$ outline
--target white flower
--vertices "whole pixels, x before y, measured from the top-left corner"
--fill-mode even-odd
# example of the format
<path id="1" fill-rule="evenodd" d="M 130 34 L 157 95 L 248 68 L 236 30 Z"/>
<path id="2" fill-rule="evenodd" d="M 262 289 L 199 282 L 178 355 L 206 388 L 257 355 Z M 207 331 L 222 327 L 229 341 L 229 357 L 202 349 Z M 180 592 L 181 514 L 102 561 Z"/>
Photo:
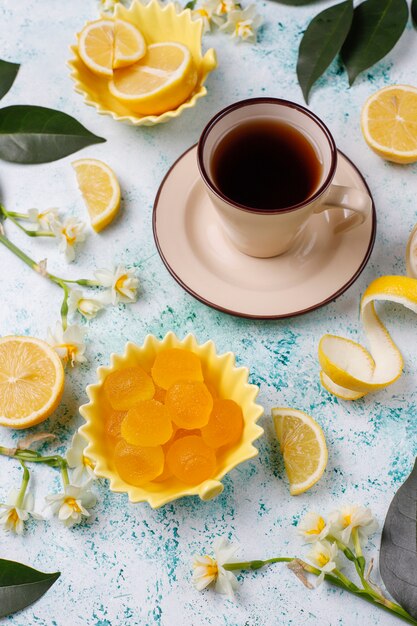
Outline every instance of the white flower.
<path id="1" fill-rule="evenodd" d="M 195 19 L 202 19 L 203 23 L 203 33 L 209 32 L 211 29 L 211 25 L 212 21 L 218 24 L 218 20 L 213 19 L 219 7 L 219 3 L 218 0 L 208 0 L 204 2 L 197 8 L 192 11 L 192 17 Z M 223 23 L 223 20 L 220 22 Z"/>
<path id="2" fill-rule="evenodd" d="M 326 537 L 329 533 L 330 527 L 320 515 L 314 512 L 308 512 L 306 515 L 298 526 L 298 531 L 304 538 L 307 543 L 311 543 L 316 541 L 320 541 Z"/>
<path id="3" fill-rule="evenodd" d="M 28 215 L 29 219 L 33 224 L 32 230 L 36 230 L 49 231 L 54 223 L 54 222 L 58 221 L 58 208 L 50 208 L 43 211 L 39 211 L 33 208 L 28 210 Z"/>
<path id="4" fill-rule="evenodd" d="M 99 284 L 110 289 L 110 300 L 113 305 L 117 304 L 119 302 L 123 302 L 127 303 L 136 301 L 137 297 L 137 292 L 139 285 L 139 280 L 135 275 L 133 270 L 127 270 L 123 265 L 118 265 L 114 272 L 106 269 L 100 269 L 95 272 L 95 276 Z"/>
<path id="5" fill-rule="evenodd" d="M 86 236 L 84 231 L 85 223 L 74 217 L 69 217 L 63 223 L 57 220 L 51 224 L 51 228 L 56 237 L 60 240 L 59 249 L 63 254 L 64 252 L 67 261 L 70 262 L 74 260 L 75 256 L 74 246 L 76 243 L 84 241 Z"/>
<path id="6" fill-rule="evenodd" d="M 256 9 L 255 5 L 251 5 L 243 10 L 234 10 L 228 13 L 227 20 L 219 29 L 225 32 L 231 33 L 232 38 L 243 41 L 252 42 L 256 41 L 257 30 L 263 22 L 262 17 L 256 13 Z"/>
<path id="7" fill-rule="evenodd" d="M 104 308 L 105 304 L 101 297 L 91 298 L 85 297 L 81 290 L 75 289 L 70 291 L 68 302 L 68 310 L 70 314 L 74 314 L 77 309 L 79 313 L 88 319 L 94 318 L 100 310 Z"/>
<path id="8" fill-rule="evenodd" d="M 333 512 L 329 517 L 332 534 L 345 544 L 349 544 L 352 532 L 356 527 L 359 537 L 362 541 L 366 541 L 369 535 L 373 534 L 378 528 L 378 524 L 372 514 L 371 510 L 361 505 L 347 505 L 338 510 Z"/>
<path id="9" fill-rule="evenodd" d="M 80 484 L 85 475 L 87 479 L 93 480 L 98 479 L 94 473 L 94 463 L 89 458 L 84 455 L 84 450 L 87 444 L 87 442 L 80 433 L 76 432 L 73 437 L 71 445 L 66 454 L 66 459 L 70 468 L 73 469 L 72 477 L 75 484 Z"/>
<path id="10" fill-rule="evenodd" d="M 237 580 L 234 574 L 223 567 L 226 563 L 230 562 L 230 558 L 233 557 L 239 547 L 230 543 L 224 538 L 219 538 L 214 544 L 213 549 L 215 557 L 213 558 L 207 555 L 201 556 L 195 556 L 193 562 L 193 576 L 192 581 L 197 590 L 201 591 L 208 586 L 213 584 L 216 592 L 231 597 L 234 595 L 234 591 L 238 585 Z"/>
<path id="11" fill-rule="evenodd" d="M 99 0 L 99 9 L 104 13 L 113 13 L 115 8 L 117 4 L 121 4 L 121 0 Z"/>
<path id="12" fill-rule="evenodd" d="M 64 330 L 61 323 L 57 322 L 54 335 L 50 328 L 48 331 L 48 343 L 53 346 L 58 355 L 66 362 L 70 362 L 71 366 L 74 366 L 76 362 L 81 363 L 86 361 L 86 357 L 84 356 L 85 348 L 84 338 L 85 330 L 77 325 L 70 325 Z"/>
<path id="13" fill-rule="evenodd" d="M 46 496 L 46 500 L 53 514 L 58 516 L 58 519 L 67 527 L 71 527 L 81 522 L 83 517 L 89 517 L 90 513 L 88 509 L 94 506 L 96 502 L 96 497 L 89 489 L 89 483 L 86 483 L 84 486 L 66 485 L 64 489 L 64 493 L 56 494 L 51 494 Z"/>
<path id="14" fill-rule="evenodd" d="M 336 543 L 331 543 L 326 540 L 322 541 L 319 541 L 314 544 L 311 551 L 307 556 L 309 560 L 322 571 L 317 580 L 317 586 L 321 584 L 324 578 L 325 573 L 329 573 L 338 567 L 337 559 L 338 553 L 338 548 Z"/>
<path id="15" fill-rule="evenodd" d="M 24 524 L 29 518 L 31 516 L 36 519 L 42 519 L 42 517 L 33 511 L 34 499 L 32 493 L 26 493 L 21 504 L 17 507 L 17 503 L 20 489 L 13 489 L 8 496 L 7 504 L 0 503 L 0 509 L 4 509 L 0 513 L 0 523 L 4 528 L 4 529 L 15 533 L 21 535 L 24 529 Z"/>
<path id="16" fill-rule="evenodd" d="M 220 16 L 227 16 L 231 12 L 239 8 L 237 3 L 234 2 L 234 0 L 215 0 L 215 6 L 214 11 L 215 15 Z"/>

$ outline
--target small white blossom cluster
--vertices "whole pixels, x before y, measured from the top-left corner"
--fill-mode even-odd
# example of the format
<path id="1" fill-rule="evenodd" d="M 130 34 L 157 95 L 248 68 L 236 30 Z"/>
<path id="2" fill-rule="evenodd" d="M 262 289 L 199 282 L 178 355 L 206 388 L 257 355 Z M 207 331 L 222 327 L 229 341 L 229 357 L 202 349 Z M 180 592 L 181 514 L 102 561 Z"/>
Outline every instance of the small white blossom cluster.
<path id="1" fill-rule="evenodd" d="M 46 495 L 46 508 L 62 522 L 64 526 L 71 527 L 80 523 L 91 515 L 90 510 L 96 503 L 96 497 L 91 490 L 91 482 L 96 479 L 93 462 L 84 453 L 87 441 L 77 432 L 73 438 L 71 446 L 67 453 L 66 458 L 68 465 L 72 470 L 71 483 L 67 479 L 67 470 L 63 471 L 64 484 L 62 493 Z M 33 510 L 34 504 L 34 497 L 32 493 L 26 491 L 28 480 L 24 480 L 21 489 L 13 489 L 10 493 L 6 503 L 0 503 L 0 524 L 6 531 L 20 535 L 23 534 L 25 522 L 32 518 L 38 520 L 46 520 L 43 516 Z"/>
<path id="2" fill-rule="evenodd" d="M 203 32 L 209 32 L 216 27 L 221 31 L 230 34 L 235 41 L 243 41 L 251 43 L 256 42 L 257 36 L 257 32 L 263 22 L 262 18 L 256 11 L 256 6 L 252 4 L 245 8 L 233 0 L 201 0 L 192 10 L 192 15 L 194 19 L 201 19 L 203 22 Z"/>
<path id="3" fill-rule="evenodd" d="M 318 585 L 322 582 L 326 573 L 330 573 L 336 569 L 340 569 L 338 541 L 347 547 L 357 548 L 360 544 L 364 545 L 370 535 L 378 529 L 378 525 L 370 509 L 360 505 L 355 504 L 345 506 L 331 513 L 327 522 L 320 514 L 313 512 L 309 512 L 299 525 L 299 533 L 307 543 L 313 544 L 312 549 L 308 555 L 309 560 L 322 571 L 318 579 Z"/>
<path id="4" fill-rule="evenodd" d="M 94 318 L 100 310 L 109 305 L 116 305 L 120 303 L 132 303 L 136 301 L 139 285 L 139 281 L 132 270 L 127 269 L 122 265 L 118 265 L 115 270 L 100 269 L 95 272 L 94 286 L 105 289 L 93 296 L 87 295 L 79 289 L 73 289 L 69 291 L 68 302 L 68 312 L 71 316 L 77 313 L 88 319 Z M 65 325 L 61 322 L 57 322 L 55 330 L 48 329 L 48 341 L 54 348 L 63 361 L 73 366 L 77 363 L 82 363 L 86 361 L 85 352 L 85 329 L 77 324 Z"/>
<path id="5" fill-rule="evenodd" d="M 57 238 L 60 252 L 64 254 L 68 263 L 75 259 L 75 245 L 85 240 L 86 235 L 85 231 L 86 223 L 74 217 L 61 218 L 56 208 L 50 208 L 42 211 L 35 209 L 30 209 L 27 214 L 27 218 L 31 224 L 30 230 L 37 232 L 49 233 Z"/>

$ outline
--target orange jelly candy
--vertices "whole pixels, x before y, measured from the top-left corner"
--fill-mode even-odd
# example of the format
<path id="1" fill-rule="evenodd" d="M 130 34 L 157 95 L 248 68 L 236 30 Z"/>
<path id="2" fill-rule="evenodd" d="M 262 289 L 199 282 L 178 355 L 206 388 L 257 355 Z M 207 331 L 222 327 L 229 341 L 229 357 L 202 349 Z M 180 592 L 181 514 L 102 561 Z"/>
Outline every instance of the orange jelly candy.
<path id="1" fill-rule="evenodd" d="M 104 382 L 104 392 L 112 408 L 118 411 L 126 411 L 139 401 L 150 399 L 154 396 L 155 388 L 152 379 L 141 367 L 137 366 L 113 371 L 106 378 Z"/>
<path id="2" fill-rule="evenodd" d="M 126 411 L 117 411 L 109 407 L 107 412 L 105 415 L 105 424 L 104 426 L 106 434 L 111 437 L 116 438 L 120 436 L 121 426 L 122 421 L 126 417 L 127 413 Z"/>
<path id="3" fill-rule="evenodd" d="M 166 394 L 166 390 L 156 385 L 155 386 L 155 392 L 153 398 L 153 399 L 159 401 L 157 402 L 165 403 Z"/>
<path id="4" fill-rule="evenodd" d="M 148 482 L 153 480 L 162 473 L 164 466 L 164 454 L 161 446 L 149 447 L 143 447 L 133 446 L 120 439 L 115 447 L 114 454 L 114 463 L 119 476 L 126 482 L 135 486 L 141 486 Z"/>
<path id="5" fill-rule="evenodd" d="M 217 399 L 214 402 L 212 411 L 207 425 L 201 429 L 202 438 L 207 445 L 213 448 L 217 448 L 236 443 L 241 438 L 243 430 L 243 416 L 241 408 L 233 400 L 225 399 Z"/>
<path id="6" fill-rule="evenodd" d="M 166 462 L 170 470 L 175 477 L 181 481 L 189 485 L 197 485 L 209 478 L 215 473 L 216 467 L 216 458 L 214 450 L 206 445 L 201 437 L 193 435 L 188 437 L 183 437 L 175 441 L 169 448 L 166 457 Z"/>
<path id="7" fill-rule="evenodd" d="M 161 403 L 153 399 L 139 402 L 129 409 L 126 416 L 121 425 L 121 435 L 128 443 L 137 446 L 154 446 L 166 443 L 171 437 L 173 433 L 173 429 L 170 416 L 166 407 Z"/>
<path id="8" fill-rule="evenodd" d="M 157 355 L 151 371 L 154 382 L 159 386 L 166 390 L 176 383 L 182 381 L 194 381 L 203 382 L 203 375 L 200 361 L 197 355 L 188 350 L 180 349 L 167 349 L 162 351 Z"/>
<path id="9" fill-rule="evenodd" d="M 185 382 L 178 383 L 169 388 L 166 397 L 166 406 L 171 416 L 171 418 L 178 427 L 190 429 L 201 428 L 207 424 L 213 407 L 213 399 L 204 383 L 198 382 Z"/>

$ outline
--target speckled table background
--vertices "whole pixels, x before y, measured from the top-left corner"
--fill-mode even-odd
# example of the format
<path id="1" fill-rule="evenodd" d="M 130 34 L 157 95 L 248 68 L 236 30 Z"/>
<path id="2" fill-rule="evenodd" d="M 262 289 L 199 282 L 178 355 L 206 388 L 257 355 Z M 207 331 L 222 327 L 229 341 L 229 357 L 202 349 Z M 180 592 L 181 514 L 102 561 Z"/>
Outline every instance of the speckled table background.
<path id="1" fill-rule="evenodd" d="M 50 240 L 29 240 L 10 225 L 7 233 L 36 259 L 47 257 L 55 272 L 76 277 L 91 275 L 95 267 L 111 267 L 116 260 L 136 267 L 142 283 L 141 299 L 133 306 L 114 308 L 88 324 L 88 364 L 68 372 L 63 402 L 54 416 L 37 430 L 54 430 L 63 452 L 81 421 L 77 407 L 86 400 L 85 386 L 94 380 L 96 366 L 107 362 L 111 351 L 121 352 L 127 339 L 141 343 L 147 333 L 195 333 L 199 340 L 214 339 L 220 351 L 234 350 L 238 363 L 250 365 L 251 381 L 260 385 L 260 401 L 267 409 L 261 422 L 266 432 L 259 444 L 259 456 L 226 476 L 224 493 L 211 503 L 189 498 L 153 511 L 146 505 L 129 505 L 126 496 L 111 494 L 103 483 L 97 487 L 100 501 L 90 522 L 68 531 L 56 522 L 29 526 L 24 537 L 0 536 L 0 556 L 27 562 L 42 570 L 63 572 L 60 579 L 38 603 L 5 621 L 16 626 L 234 626 L 392 624 L 394 618 L 326 585 L 311 593 L 283 566 L 244 576 L 236 603 L 211 593 L 198 594 L 191 585 L 190 557 L 208 548 L 215 537 L 224 533 L 242 545 L 241 557 L 264 558 L 279 554 L 304 554 L 294 526 L 310 507 L 326 513 L 344 502 L 359 502 L 372 507 L 381 523 L 395 491 L 411 469 L 417 450 L 416 392 L 417 374 L 415 316 L 397 306 L 383 306 L 385 318 L 405 357 L 405 374 L 392 388 L 349 405 L 329 396 L 319 385 L 316 352 L 319 338 L 325 331 L 363 340 L 358 322 L 358 300 L 369 281 L 382 274 L 405 273 L 404 254 L 407 235 L 417 219 L 417 166 L 399 167 L 383 162 L 364 145 L 359 126 L 359 112 L 366 97 L 378 88 L 393 82 L 417 84 L 417 36 L 410 26 L 393 53 L 348 89 L 346 77 L 336 62 L 311 97 L 311 108 L 328 124 L 342 150 L 360 166 L 374 194 L 378 213 L 378 236 L 370 262 L 356 284 L 334 303 L 303 317 L 273 322 L 243 321 L 209 309 L 185 293 L 168 274 L 157 253 L 151 231 L 152 203 L 161 179 L 174 160 L 197 139 L 203 126 L 216 111 L 239 98 L 261 95 L 280 96 L 303 102 L 295 78 L 296 48 L 309 16 L 330 2 L 303 8 L 292 8 L 270 2 L 257 2 L 266 22 L 257 45 L 234 45 L 225 34 L 207 35 L 204 45 L 216 47 L 220 66 L 208 81 L 209 96 L 175 122 L 160 127 L 135 129 L 99 116 L 74 93 L 66 65 L 68 47 L 85 21 L 98 15 L 95 0 L 0 1 L 0 57 L 23 64 L 17 80 L 2 104 L 31 103 L 62 109 L 78 118 L 94 132 L 107 138 L 107 142 L 78 154 L 104 159 L 117 171 L 123 189 L 124 205 L 120 218 L 101 235 L 91 234 L 72 265 L 67 267 Z M 329 448 L 329 464 L 323 480 L 307 494 L 291 499 L 272 432 L 269 411 L 273 405 L 294 406 L 312 413 L 325 429 Z M 0 249 L 0 334 L 28 334 L 44 338 L 59 316 L 60 292 L 13 257 L 6 249 Z M 51 165 L 21 166 L 0 163 L 1 199 L 11 211 L 56 206 L 78 216 L 86 216 L 68 157 Z M 58 476 L 49 468 L 39 468 L 32 474 L 38 510 L 46 493 L 59 488 Z M 0 458 L 0 500 L 20 478 L 20 470 L 15 462 Z M 376 556 L 380 537 L 377 533 L 367 552 Z M 15 439 L 3 428 L 0 439 L 5 446 Z"/>

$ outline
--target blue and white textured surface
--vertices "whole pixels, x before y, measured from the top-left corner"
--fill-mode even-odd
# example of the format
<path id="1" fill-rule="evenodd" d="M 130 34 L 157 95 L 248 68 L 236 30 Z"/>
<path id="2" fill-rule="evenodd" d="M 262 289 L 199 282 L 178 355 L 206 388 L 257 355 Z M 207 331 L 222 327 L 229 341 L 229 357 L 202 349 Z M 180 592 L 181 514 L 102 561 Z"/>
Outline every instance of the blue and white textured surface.
<path id="1" fill-rule="evenodd" d="M 392 624 L 394 618 L 326 584 L 316 591 L 307 591 L 287 568 L 278 565 L 243 577 L 235 604 L 211 592 L 199 594 L 191 587 L 190 556 L 208 550 L 214 538 L 225 534 L 242 545 L 239 557 L 250 558 L 305 554 L 295 528 L 300 517 L 310 508 L 326 513 L 342 503 L 357 502 L 371 506 L 381 524 L 393 494 L 410 471 L 417 452 L 416 390 L 417 386 L 416 317 L 397 306 L 382 306 L 384 316 L 405 358 L 405 375 L 391 388 L 351 404 L 332 398 L 320 387 L 316 354 L 319 337 L 327 331 L 363 341 L 358 315 L 358 299 L 370 281 L 383 274 L 403 274 L 405 245 L 410 229 L 417 220 L 416 192 L 417 166 L 401 167 L 383 162 L 366 148 L 359 127 L 360 110 L 367 96 L 387 83 L 417 83 L 417 36 L 410 25 L 394 52 L 348 89 L 346 76 L 335 62 L 312 95 L 311 108 L 328 124 L 340 147 L 362 170 L 375 196 L 379 228 L 375 248 L 367 268 L 353 287 L 334 303 L 304 317 L 274 322 L 243 321 L 211 310 L 188 296 L 170 277 L 157 254 L 151 231 L 152 204 L 160 181 L 174 160 L 197 139 L 208 118 L 227 104 L 246 97 L 264 95 L 283 97 L 303 102 L 295 76 L 297 44 L 309 18 L 330 1 L 299 9 L 265 1 L 257 4 L 266 21 L 257 45 L 235 45 L 225 34 L 206 35 L 205 47 L 215 46 L 220 66 L 208 81 L 209 96 L 175 122 L 152 128 L 131 128 L 99 116 L 74 93 L 65 63 L 75 34 L 87 20 L 98 16 L 95 0 L 50 1 L 46 2 L 3 0 L 0 4 L 1 58 L 22 63 L 18 78 L 2 104 L 32 103 L 61 109 L 77 117 L 91 130 L 108 139 L 105 144 L 86 149 L 79 155 L 101 158 L 115 169 L 123 189 L 123 212 L 113 225 L 99 235 L 92 233 L 68 268 L 51 240 L 30 240 L 8 224 L 8 235 L 36 259 L 47 258 L 55 273 L 75 277 L 90 277 L 94 269 L 120 262 L 136 267 L 143 286 L 138 304 L 113 308 L 88 324 L 88 364 L 68 372 L 63 403 L 53 417 L 36 429 L 56 432 L 59 442 L 55 449 L 63 452 L 81 421 L 77 408 L 86 401 L 85 386 L 95 380 L 95 367 L 108 362 L 110 352 L 121 352 L 127 339 L 141 343 L 147 332 L 162 336 L 171 329 L 181 336 L 193 331 L 201 342 L 212 337 L 220 351 L 235 351 L 238 363 L 250 366 L 252 381 L 260 386 L 259 400 L 265 407 L 265 435 L 259 442 L 259 457 L 235 469 L 225 480 L 225 492 L 214 501 L 183 500 L 154 511 L 144 505 L 130 505 L 124 495 L 111 494 L 103 483 L 97 486 L 99 503 L 90 522 L 68 531 L 56 522 L 31 524 L 22 539 L 4 535 L 0 539 L 0 556 L 23 561 L 45 571 L 61 570 L 63 576 L 38 603 L 6 620 L 15 626 L 232 626 Z M 271 427 L 270 408 L 275 405 L 298 407 L 312 414 L 324 428 L 329 446 L 329 465 L 321 482 L 307 494 L 291 499 Z M 59 317 L 61 291 L 31 271 L 5 249 L 0 249 L 1 287 L 0 334 L 24 334 L 43 337 Z M 85 211 L 68 158 L 48 165 L 18 166 L 2 163 L 0 171 L 1 200 L 11 211 L 54 206 L 83 218 Z M 46 493 L 60 490 L 59 476 L 50 468 L 35 468 L 32 481 L 38 511 Z M 20 481 L 21 471 L 16 462 L 0 457 L 0 500 Z M 11 444 L 17 438 L 4 428 L 0 435 L 2 445 Z M 376 535 L 366 554 L 377 556 L 380 533 Z"/>

